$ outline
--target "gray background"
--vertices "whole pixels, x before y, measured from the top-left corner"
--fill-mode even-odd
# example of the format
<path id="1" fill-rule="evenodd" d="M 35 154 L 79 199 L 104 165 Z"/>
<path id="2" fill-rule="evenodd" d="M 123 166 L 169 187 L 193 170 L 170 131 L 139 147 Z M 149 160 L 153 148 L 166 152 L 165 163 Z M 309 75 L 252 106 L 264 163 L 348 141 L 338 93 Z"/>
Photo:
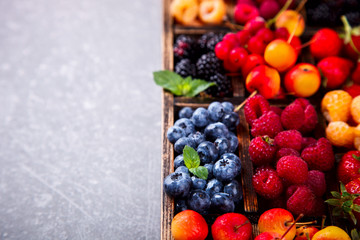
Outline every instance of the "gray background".
<path id="1" fill-rule="evenodd" d="M 162 0 L 0 0 L 0 239 L 159 239 L 160 233 L 161 89 L 153 83 L 152 72 L 161 69 L 161 58 Z"/>

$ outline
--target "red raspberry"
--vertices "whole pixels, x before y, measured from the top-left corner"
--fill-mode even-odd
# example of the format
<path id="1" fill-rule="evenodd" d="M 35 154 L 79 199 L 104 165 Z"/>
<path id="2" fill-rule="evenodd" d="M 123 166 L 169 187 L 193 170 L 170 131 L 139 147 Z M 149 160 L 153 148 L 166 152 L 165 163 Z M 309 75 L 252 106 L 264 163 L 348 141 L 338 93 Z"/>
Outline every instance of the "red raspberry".
<path id="1" fill-rule="evenodd" d="M 280 118 L 278 115 L 271 111 L 268 111 L 268 112 L 264 114 L 259 118 L 253 121 L 253 123 L 251 131 L 251 135 L 255 137 L 258 136 L 268 135 L 269 137 L 274 138 L 277 134 L 283 130 L 281 125 Z"/>
<path id="2" fill-rule="evenodd" d="M 299 98 L 295 100 L 294 103 L 297 103 L 301 105 L 303 109 L 305 117 L 304 123 L 301 127 L 299 131 L 302 133 L 304 133 L 311 132 L 315 127 L 318 122 L 318 119 L 317 114 L 315 108 L 311 105 L 309 101 L 303 98 Z"/>
<path id="3" fill-rule="evenodd" d="M 342 182 L 344 184 L 346 184 L 351 181 L 360 177 L 360 151 L 349 151 L 342 157 L 339 163 L 337 168 L 337 172 L 338 180 Z"/>
<path id="4" fill-rule="evenodd" d="M 302 140 L 301 146 L 302 150 L 311 145 L 312 144 L 314 144 L 318 141 L 314 138 L 310 137 L 303 137 Z"/>
<path id="5" fill-rule="evenodd" d="M 325 138 L 320 138 L 317 142 L 317 143 L 309 146 L 302 151 L 301 156 L 308 164 L 309 165 L 309 169 L 314 170 L 327 171 L 331 169 L 334 165 L 335 160 L 333 151 L 331 143 Z"/>
<path id="6" fill-rule="evenodd" d="M 306 186 L 310 188 L 317 197 L 322 197 L 326 191 L 326 186 L 325 175 L 323 172 L 316 170 L 312 170 L 308 172 L 308 178 L 305 184 Z"/>
<path id="7" fill-rule="evenodd" d="M 282 193 L 283 191 L 283 186 L 282 182 L 277 173 L 276 170 L 270 167 L 266 166 L 267 167 L 261 167 L 256 169 L 252 179 L 252 182 L 256 193 L 265 198 L 270 199 L 275 199 L 279 197 Z"/>
<path id="8" fill-rule="evenodd" d="M 270 110 L 274 112 L 280 117 L 283 110 L 279 107 L 274 106 L 270 106 Z"/>
<path id="9" fill-rule="evenodd" d="M 254 121 L 270 110 L 270 106 L 268 101 L 261 95 L 255 95 L 255 96 L 248 99 L 244 107 L 244 112 L 247 123 L 252 127 Z"/>
<path id="10" fill-rule="evenodd" d="M 283 131 L 277 134 L 275 138 L 275 143 L 278 147 L 279 148 L 290 148 L 294 149 L 299 152 L 300 152 L 301 148 L 302 136 L 300 132 L 296 130 L 286 130 L 288 131 Z"/>
<path id="11" fill-rule="evenodd" d="M 276 151 L 276 147 L 274 143 L 274 140 L 272 139 L 268 136 L 264 136 L 262 137 L 257 137 L 251 140 L 249 147 L 249 154 L 253 163 L 256 165 L 263 165 L 270 164 L 273 160 L 275 156 Z"/>
<path id="12" fill-rule="evenodd" d="M 292 186 L 288 188 L 287 193 L 286 193 L 289 197 L 287 201 L 287 209 L 295 215 L 298 215 L 302 213 L 307 216 L 311 216 L 316 210 L 317 203 L 316 201 L 316 197 L 312 191 L 307 187 L 302 185 L 298 185 L 300 186 Z"/>
<path id="13" fill-rule="evenodd" d="M 292 129 L 299 130 L 303 125 L 305 121 L 305 115 L 302 107 L 301 104 L 293 102 L 284 109 L 281 114 L 281 122 L 284 128 L 287 129 Z"/>
<path id="14" fill-rule="evenodd" d="M 308 177 L 308 167 L 305 161 L 303 161 L 300 157 L 292 156 L 285 156 L 281 158 L 278 160 L 276 167 L 278 175 L 293 184 L 302 184 L 306 182 Z"/>
<path id="15" fill-rule="evenodd" d="M 285 156 L 295 156 L 300 157 L 300 153 L 294 149 L 290 148 L 282 148 L 278 150 L 276 154 L 276 162 L 281 158 Z"/>

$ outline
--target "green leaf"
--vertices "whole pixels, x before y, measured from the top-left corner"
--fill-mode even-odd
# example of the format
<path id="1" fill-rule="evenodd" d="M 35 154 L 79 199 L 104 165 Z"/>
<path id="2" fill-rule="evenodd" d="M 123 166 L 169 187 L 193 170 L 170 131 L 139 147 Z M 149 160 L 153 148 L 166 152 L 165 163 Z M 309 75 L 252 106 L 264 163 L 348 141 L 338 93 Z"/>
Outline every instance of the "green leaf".
<path id="1" fill-rule="evenodd" d="M 358 212 L 360 212 L 360 205 L 357 204 L 353 204 L 353 211 Z"/>
<path id="2" fill-rule="evenodd" d="M 324 202 L 330 204 L 328 205 L 336 206 L 340 206 L 340 201 L 337 199 L 329 199 Z"/>
<path id="3" fill-rule="evenodd" d="M 190 82 L 190 91 L 184 96 L 192 97 L 196 96 L 196 95 L 210 87 L 216 85 L 216 84 L 212 82 L 208 82 L 203 80 L 197 79 L 195 79 Z"/>
<path id="4" fill-rule="evenodd" d="M 343 206 L 350 207 L 352 206 L 353 202 L 352 200 L 347 200 L 349 201 L 345 201 L 343 204 Z"/>
<path id="5" fill-rule="evenodd" d="M 360 237 L 356 229 L 353 229 L 351 232 L 351 236 L 352 240 L 360 240 Z"/>
<path id="6" fill-rule="evenodd" d="M 344 206 L 342 208 L 344 212 L 349 214 L 352 213 L 352 209 L 350 207 Z"/>
<path id="7" fill-rule="evenodd" d="M 181 88 L 183 80 L 183 78 L 179 75 L 171 71 L 165 70 L 163 71 L 161 71 L 153 72 L 153 75 L 155 83 L 160 86 L 167 90 L 171 91 L 172 93 L 176 95 L 180 95 L 182 94 L 182 90 Z"/>
<path id="8" fill-rule="evenodd" d="M 341 216 L 343 211 L 342 212 L 342 208 L 338 207 L 335 207 L 332 211 L 332 215 L 335 216 Z"/>
<path id="9" fill-rule="evenodd" d="M 360 160 L 360 156 L 354 155 L 356 154 L 352 154 L 352 157 L 357 160 Z"/>
<path id="10" fill-rule="evenodd" d="M 183 154 L 184 162 L 186 166 L 189 170 L 193 168 L 197 168 L 200 164 L 200 159 L 198 153 L 192 148 L 186 145 L 183 150 Z"/>
<path id="11" fill-rule="evenodd" d="M 335 191 L 331 191 L 332 196 L 339 199 L 341 198 L 341 194 L 340 193 Z"/>
<path id="12" fill-rule="evenodd" d="M 343 192 L 343 197 L 351 197 L 351 194 L 347 192 Z"/>
<path id="13" fill-rule="evenodd" d="M 208 176 L 208 169 L 206 167 L 200 166 L 196 168 L 193 168 L 189 169 L 190 172 L 199 178 L 206 180 L 207 180 Z"/>
<path id="14" fill-rule="evenodd" d="M 350 217 L 354 224 L 355 226 L 357 224 L 357 220 L 353 213 L 351 212 L 349 212 Z"/>
<path id="15" fill-rule="evenodd" d="M 347 192 L 345 186 L 341 181 L 340 183 L 340 189 L 341 193 Z"/>

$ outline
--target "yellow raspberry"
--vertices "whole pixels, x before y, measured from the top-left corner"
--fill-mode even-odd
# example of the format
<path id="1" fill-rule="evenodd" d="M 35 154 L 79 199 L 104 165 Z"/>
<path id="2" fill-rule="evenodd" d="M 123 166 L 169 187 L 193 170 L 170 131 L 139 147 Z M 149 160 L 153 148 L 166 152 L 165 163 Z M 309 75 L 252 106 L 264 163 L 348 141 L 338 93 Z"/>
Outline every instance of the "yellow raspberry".
<path id="1" fill-rule="evenodd" d="M 341 121 L 345 122 L 349 119 L 350 113 L 350 108 L 352 100 L 352 97 L 346 91 L 340 90 L 335 90 L 327 93 L 322 100 L 321 106 L 321 110 L 326 120 L 330 122 L 335 121 Z"/>
<path id="2" fill-rule="evenodd" d="M 352 101 L 351 106 L 351 114 L 354 121 L 359 124 L 360 122 L 360 96 L 355 97 Z"/>
<path id="3" fill-rule="evenodd" d="M 350 126 L 346 123 L 341 121 L 335 121 L 329 123 L 326 129 L 326 138 L 335 146 L 352 148 L 354 143 L 355 132 L 355 128 Z"/>

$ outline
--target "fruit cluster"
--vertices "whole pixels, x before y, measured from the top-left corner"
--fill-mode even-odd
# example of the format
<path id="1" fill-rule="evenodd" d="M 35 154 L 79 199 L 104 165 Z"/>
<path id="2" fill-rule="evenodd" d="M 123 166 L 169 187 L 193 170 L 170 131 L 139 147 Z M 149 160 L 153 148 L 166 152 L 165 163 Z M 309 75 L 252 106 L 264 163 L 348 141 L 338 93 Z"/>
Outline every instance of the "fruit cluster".
<path id="1" fill-rule="evenodd" d="M 198 0 L 174 0 L 171 2 L 170 9 L 171 14 L 175 19 L 176 21 L 184 25 L 190 25 L 213 24 L 218 24 L 222 23 L 226 14 L 226 3 L 222 0 L 204 0 L 199 2 Z"/>
<path id="2" fill-rule="evenodd" d="M 176 199 L 176 211 L 181 211 L 187 209 L 191 209 L 199 213 L 204 214 L 211 212 L 220 213 L 235 211 L 235 204 L 242 200 L 242 190 L 241 185 L 236 179 L 239 175 L 241 171 L 241 162 L 238 156 L 234 154 L 238 146 L 238 141 L 237 137 L 234 133 L 239 122 L 239 118 L 237 113 L 233 112 L 234 106 L 229 102 L 212 102 L 207 109 L 201 107 L 194 110 L 188 107 L 182 108 L 179 112 L 179 118 L 174 125 L 167 130 L 167 137 L 170 142 L 174 144 L 174 149 L 177 155 L 174 161 L 174 165 L 175 171 L 165 178 L 164 183 L 165 192 Z"/>
<path id="3" fill-rule="evenodd" d="M 257 194 L 264 198 L 272 200 L 272 204 L 283 207 L 284 201 L 286 201 L 286 208 L 295 215 L 304 214 L 310 216 L 319 216 L 323 214 L 325 208 L 322 197 L 326 190 L 325 172 L 331 170 L 335 162 L 334 155 L 331 143 L 325 138 L 321 138 L 317 140 L 311 137 L 305 137 L 314 130 L 318 121 L 316 111 L 309 101 L 300 97 L 283 109 L 276 107 L 271 107 L 266 99 L 260 95 L 256 96 L 249 98 L 244 107 L 244 111 L 246 120 L 251 128 L 251 134 L 254 138 L 250 141 L 249 152 L 251 160 L 256 167 L 252 180 L 254 188 Z"/>
<path id="4" fill-rule="evenodd" d="M 215 97 L 228 97 L 232 96 L 232 88 L 230 80 L 225 74 L 221 61 L 215 56 L 214 51 L 215 45 L 222 40 L 223 34 L 217 34 L 210 32 L 203 35 L 197 40 L 189 36 L 181 35 L 176 38 L 173 50 L 175 59 L 175 72 L 183 77 L 191 76 L 193 78 L 197 78 L 216 83 L 216 85 L 206 90 L 206 93 Z"/>

